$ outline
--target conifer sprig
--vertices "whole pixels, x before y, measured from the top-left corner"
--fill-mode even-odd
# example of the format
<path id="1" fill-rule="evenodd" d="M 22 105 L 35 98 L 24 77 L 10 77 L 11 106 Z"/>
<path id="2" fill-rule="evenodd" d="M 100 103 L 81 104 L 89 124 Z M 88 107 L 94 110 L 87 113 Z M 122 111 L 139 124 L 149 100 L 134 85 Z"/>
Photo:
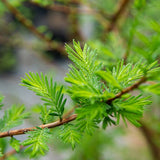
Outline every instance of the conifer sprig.
<path id="1" fill-rule="evenodd" d="M 49 149 L 47 143 L 51 137 L 51 133 L 50 133 L 48 128 L 44 128 L 44 129 L 37 127 L 37 129 L 32 131 L 28 132 L 29 136 L 28 139 L 23 142 L 22 145 L 26 146 L 30 145 L 29 146 L 25 151 L 26 152 L 31 150 L 31 151 L 30 157 L 32 157 L 30 158 L 35 157 L 41 154 L 41 155 L 45 155 L 45 151 L 46 153 Z"/>
<path id="2" fill-rule="evenodd" d="M 80 44 L 73 41 L 74 48 L 73 50 L 70 46 L 66 45 L 66 49 L 68 53 L 68 57 L 74 62 L 74 65 L 69 65 L 70 67 L 69 72 L 65 78 L 65 81 L 71 83 L 72 85 L 72 87 L 70 87 L 69 86 L 68 91 L 73 98 L 90 98 L 94 97 L 94 99 L 96 98 L 100 98 L 98 97 L 101 96 L 102 90 L 102 85 L 103 84 L 99 83 L 98 77 L 95 74 L 95 72 L 99 70 L 102 66 L 101 64 L 96 61 L 96 56 L 97 56 L 95 51 L 91 50 L 89 46 L 87 45 L 85 45 L 83 51 L 81 48 Z"/>
<path id="3" fill-rule="evenodd" d="M 20 106 L 13 105 L 10 109 L 6 110 L 4 115 L 2 119 L 0 119 L 0 132 L 3 132 L 8 130 L 12 128 L 20 125 L 21 123 L 22 125 L 23 119 L 29 118 L 29 114 L 30 115 L 28 112 L 24 113 L 25 108 L 24 105 Z"/>
<path id="4" fill-rule="evenodd" d="M 62 92 L 64 86 L 58 87 L 56 83 L 53 84 L 52 77 L 49 81 L 47 77 L 41 73 L 41 75 L 32 73 L 27 74 L 22 80 L 22 85 L 35 92 L 45 104 L 40 106 L 41 116 L 41 120 L 43 124 L 37 127 L 26 128 L 22 129 L 9 131 L 0 133 L 0 138 L 4 137 L 29 133 L 29 138 L 21 144 L 30 146 L 27 149 L 33 158 L 39 154 L 44 154 L 48 151 L 47 140 L 49 139 L 51 131 L 48 129 L 60 126 L 59 135 L 63 142 L 67 143 L 71 143 L 73 149 L 75 148 L 76 144 L 80 142 L 81 137 L 85 134 L 93 134 L 96 128 L 98 128 L 102 123 L 102 127 L 105 128 L 109 125 L 118 125 L 121 116 L 125 124 L 127 119 L 133 124 L 140 127 L 139 121 L 143 114 L 146 105 L 149 105 L 151 102 L 148 97 L 144 97 L 140 94 L 139 96 L 132 96 L 129 92 L 135 89 L 138 89 L 139 86 L 147 81 L 157 77 L 157 74 L 160 70 L 156 61 L 150 64 L 142 63 L 130 64 L 124 65 L 123 61 L 122 61 L 112 69 L 106 68 L 97 61 L 95 51 L 92 51 L 86 44 L 82 50 L 79 43 L 73 42 L 74 49 L 68 46 L 66 47 L 69 54 L 69 57 L 73 62 L 65 80 L 71 84 L 68 88 L 67 91 L 77 106 L 76 109 L 76 114 L 73 114 L 67 118 L 63 118 L 64 108 L 66 101 Z M 49 124 L 51 116 L 58 116 L 60 120 L 50 123 Z M 15 139 L 12 145 L 18 148 L 18 141 Z M 16 116 L 13 111 L 8 113 L 3 117 L 7 117 L 8 114 Z M 9 123 L 8 127 L 4 129 L 4 131 L 14 126 Z M 23 114 L 20 116 L 18 115 L 20 119 L 26 118 Z M 14 120 L 15 124 L 18 124 L 19 120 Z M 6 122 L 8 118 L 4 118 Z M 21 113 L 20 110 L 16 113 Z"/>
<path id="5" fill-rule="evenodd" d="M 58 116 L 60 120 L 62 120 L 62 116 L 64 111 L 64 107 L 67 99 L 63 99 L 64 95 L 62 93 L 63 87 L 62 85 L 59 89 L 56 83 L 55 82 L 53 86 L 53 82 L 52 77 L 49 81 L 46 75 L 45 77 L 42 72 L 40 76 L 37 72 L 36 74 L 30 72 L 29 74 L 25 74 L 27 75 L 23 78 L 22 79 L 22 86 L 25 86 L 30 90 L 34 91 L 36 94 L 37 95 L 41 97 L 41 101 L 42 100 L 45 102 L 44 105 L 49 106 L 50 106 L 50 112 L 49 114 L 54 116 Z"/>
<path id="6" fill-rule="evenodd" d="M 77 111 L 78 116 L 76 122 L 77 120 L 77 128 L 79 128 L 79 125 L 82 126 L 80 128 L 85 128 L 87 132 L 87 130 L 91 130 L 93 125 L 89 125 L 85 127 L 81 125 L 82 124 L 87 124 L 90 120 L 90 124 L 95 124 L 98 128 L 98 124 L 103 120 L 103 124 L 118 124 L 112 119 L 113 115 L 119 122 L 119 114 L 117 108 L 113 106 L 112 102 L 117 99 L 124 100 L 123 96 L 133 90 L 136 89 L 143 83 L 155 76 L 159 68 L 156 61 L 148 65 L 144 62 L 139 62 L 135 64 L 128 63 L 126 66 L 122 61 L 115 67 L 111 70 L 107 68 L 102 69 L 101 65 L 97 63 L 96 58 L 96 53 L 85 48 L 89 48 L 86 44 L 83 50 L 82 50 L 79 43 L 74 42 L 74 50 L 67 45 L 67 50 L 69 54 L 69 58 L 73 61 L 74 64 L 70 66 L 70 70 L 65 79 L 67 82 L 72 83 L 68 90 L 71 96 L 74 101 L 79 103 L 81 107 Z M 135 113 L 134 107 L 129 109 L 132 114 L 125 114 L 122 116 L 123 120 L 125 115 L 128 120 L 132 123 L 137 126 L 139 125 L 137 121 L 141 118 L 144 111 L 144 106 L 150 104 L 150 101 L 146 101 L 146 103 L 143 103 L 143 98 L 138 97 L 138 101 L 145 105 L 142 107 L 138 105 L 137 100 L 134 96 L 129 95 L 133 98 L 132 105 L 140 109 L 137 109 L 137 116 L 133 116 Z M 90 65 L 88 70 L 87 65 L 90 61 L 94 63 Z M 82 72 L 82 76 L 78 75 Z M 98 66 L 100 67 L 94 67 L 94 65 Z M 89 87 L 92 86 L 93 90 Z M 75 81 L 79 79 L 79 82 Z M 89 54 L 86 50 L 90 52 Z M 97 106 L 94 108 L 95 104 Z M 104 107 L 106 109 L 101 109 Z M 140 110 L 141 114 L 139 114 Z M 86 116 L 88 117 L 86 120 Z M 106 104 L 103 103 L 106 102 Z"/>

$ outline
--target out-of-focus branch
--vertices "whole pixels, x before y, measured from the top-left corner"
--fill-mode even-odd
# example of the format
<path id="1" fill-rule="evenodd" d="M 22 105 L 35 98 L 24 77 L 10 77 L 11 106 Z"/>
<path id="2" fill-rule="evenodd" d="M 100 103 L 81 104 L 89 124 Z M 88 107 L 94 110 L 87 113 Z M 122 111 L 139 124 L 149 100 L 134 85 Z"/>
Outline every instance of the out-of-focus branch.
<path id="1" fill-rule="evenodd" d="M 6 153 L 1 157 L 0 156 L 0 160 L 4 160 L 13 155 L 17 153 L 18 152 L 14 149 Z M 20 149 L 21 151 L 24 147 L 25 146 L 20 146 Z"/>
<path id="2" fill-rule="evenodd" d="M 112 31 L 115 27 L 118 20 L 123 14 L 125 11 L 128 5 L 131 0 L 120 0 L 120 3 L 119 3 L 117 11 L 115 12 L 111 18 L 111 20 L 109 24 L 106 29 L 106 32 L 108 32 Z"/>
<path id="3" fill-rule="evenodd" d="M 44 41 L 48 44 L 49 48 L 58 50 L 60 53 L 64 53 L 65 52 L 64 47 L 64 45 L 58 42 L 54 41 L 53 41 L 38 30 L 37 29 L 32 23 L 30 20 L 29 20 L 14 7 L 6 0 L 1 0 L 2 2 L 8 9 L 17 19 L 18 20 L 29 30 L 35 35 L 39 38 Z"/>
<path id="4" fill-rule="evenodd" d="M 72 13 L 73 9 L 74 11 L 74 13 L 79 14 L 87 14 L 91 15 L 89 14 L 93 15 L 91 14 L 96 13 L 98 12 L 90 8 L 82 8 L 84 9 L 75 6 L 73 7 L 74 6 L 69 6 L 60 4 L 46 5 L 45 6 L 38 3 L 34 1 L 29 1 L 30 3 L 39 7 L 41 7 L 52 10 L 68 14 Z M 78 6 L 78 3 L 77 4 Z"/>
<path id="5" fill-rule="evenodd" d="M 140 121 L 140 123 L 143 125 L 139 128 L 145 137 L 151 150 L 154 160 L 160 160 L 160 147 L 157 147 L 159 146 L 155 143 L 154 138 L 154 133 L 144 122 Z"/>
<path id="6" fill-rule="evenodd" d="M 85 3 L 83 3 L 80 1 L 75 3 L 71 1 L 70 3 L 72 3 L 77 4 L 75 5 L 74 6 L 68 5 L 57 4 L 49 5 L 44 5 L 46 6 L 41 5 L 38 3 L 34 1 L 30 1 L 31 4 L 41 7 L 51 10 L 61 12 L 67 14 L 81 14 L 90 15 L 94 16 L 94 17 L 101 25 L 105 27 L 107 22 L 109 21 L 106 21 L 110 19 L 110 15 L 109 15 L 105 13 L 100 12 L 102 11 L 95 10 L 89 5 Z M 85 7 L 78 7 L 76 5 L 80 5 L 87 6 Z"/>

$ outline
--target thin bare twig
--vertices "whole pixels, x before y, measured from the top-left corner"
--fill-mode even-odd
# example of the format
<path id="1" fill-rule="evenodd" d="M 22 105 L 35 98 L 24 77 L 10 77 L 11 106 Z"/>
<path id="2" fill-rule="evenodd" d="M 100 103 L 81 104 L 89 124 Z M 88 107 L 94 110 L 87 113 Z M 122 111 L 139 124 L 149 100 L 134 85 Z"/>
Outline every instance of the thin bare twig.
<path id="1" fill-rule="evenodd" d="M 56 121 L 52 123 L 50 123 L 43 125 L 38 126 L 38 127 L 43 128 L 54 128 L 58 126 L 62 125 L 71 121 L 75 120 L 77 116 L 78 115 L 75 114 L 71 115 L 71 116 L 67 118 L 62 120 L 63 121 Z M 29 131 L 32 131 L 38 128 L 34 127 L 30 127 L 32 128 L 27 128 L 15 130 L 4 132 L 0 133 L 0 138 L 11 136 L 24 134 Z"/>

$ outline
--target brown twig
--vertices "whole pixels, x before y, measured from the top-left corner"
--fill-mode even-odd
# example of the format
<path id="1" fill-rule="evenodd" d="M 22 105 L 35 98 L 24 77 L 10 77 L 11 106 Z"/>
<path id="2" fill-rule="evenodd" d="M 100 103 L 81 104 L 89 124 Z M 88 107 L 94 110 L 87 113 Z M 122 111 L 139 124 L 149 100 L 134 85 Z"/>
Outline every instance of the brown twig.
<path id="1" fill-rule="evenodd" d="M 130 1 L 131 0 L 120 0 L 119 6 L 118 9 L 113 15 L 111 19 L 110 23 L 106 29 L 106 32 L 109 32 L 113 30 L 114 29 L 117 22 L 120 17 L 125 11 Z"/>
<path id="2" fill-rule="evenodd" d="M 6 153 L 1 157 L 0 156 L 0 160 L 4 160 L 8 157 L 17 153 L 18 152 L 14 149 Z M 74 111 L 76 107 L 77 109 L 77 106 L 74 107 L 65 114 L 63 115 L 63 119 L 68 118 L 68 116 L 70 116 Z M 20 151 L 21 150 L 25 147 L 21 145 L 20 147 Z"/>
<path id="3" fill-rule="evenodd" d="M 0 156 L 0 160 L 4 160 L 9 157 L 17 153 L 18 152 L 14 149 L 6 153 L 1 157 Z M 20 147 L 20 151 L 21 150 L 25 147 L 21 145 Z"/>
<path id="4" fill-rule="evenodd" d="M 154 132 L 143 122 L 141 121 L 139 122 L 143 125 L 139 128 L 141 130 L 147 141 L 151 150 L 154 160 L 160 160 L 160 147 L 157 146 L 159 145 L 155 143 L 154 138 Z"/>
<path id="5" fill-rule="evenodd" d="M 107 100 L 106 103 L 109 104 L 116 99 L 120 98 L 123 94 L 127 93 L 135 89 L 140 85 L 146 81 L 146 79 L 147 78 L 143 77 L 141 79 L 131 86 L 123 90 L 114 97 Z M 62 119 L 62 121 L 56 121 L 52 123 L 47 124 L 38 126 L 38 127 L 43 128 L 54 128 L 56 127 L 72 121 L 76 119 L 77 118 L 77 114 L 74 114 L 72 115 L 67 118 Z M 36 129 L 36 127 L 30 127 L 32 128 L 27 128 L 15 130 L 4 132 L 0 133 L 0 138 L 11 136 L 24 134 L 29 131 L 32 131 Z"/>
<path id="6" fill-rule="evenodd" d="M 9 3 L 8 2 L 7 0 L 1 0 L 2 2 L 8 9 L 17 19 L 18 20 L 28 29 L 35 35 L 42 40 L 46 42 L 47 42 L 47 43 L 49 47 L 49 48 L 58 50 L 60 53 L 64 53 L 65 52 L 64 47 L 64 45 L 58 42 L 54 41 L 53 41 L 38 30 L 37 29 L 32 23 L 29 19 L 28 19 L 20 12 L 14 7 Z"/>
<path id="7" fill-rule="evenodd" d="M 74 106 L 73 108 L 63 115 L 63 118 L 68 118 L 68 116 L 70 116 L 75 110 L 78 106 Z"/>
<path id="8" fill-rule="evenodd" d="M 71 116 L 67 118 L 62 120 L 63 121 L 58 121 L 51 123 L 50 123 L 43 125 L 38 126 L 38 127 L 43 128 L 54 128 L 58 126 L 62 125 L 71 121 L 75 120 L 77 116 L 78 115 L 75 114 L 71 115 Z M 0 133 L 0 138 L 11 136 L 24 134 L 29 131 L 32 131 L 36 129 L 36 127 L 30 127 L 32 128 L 27 128 L 15 130 L 4 132 Z"/>
<path id="9" fill-rule="evenodd" d="M 126 93 L 127 93 L 135 89 L 140 85 L 145 82 L 146 82 L 147 78 L 146 80 L 146 77 L 142 77 L 142 78 L 138 80 L 140 81 L 138 81 L 134 84 L 133 85 L 128 87 L 117 94 L 116 95 L 115 97 L 111 98 L 106 101 L 107 104 L 111 104 L 111 102 L 118 98 L 119 98 Z"/>

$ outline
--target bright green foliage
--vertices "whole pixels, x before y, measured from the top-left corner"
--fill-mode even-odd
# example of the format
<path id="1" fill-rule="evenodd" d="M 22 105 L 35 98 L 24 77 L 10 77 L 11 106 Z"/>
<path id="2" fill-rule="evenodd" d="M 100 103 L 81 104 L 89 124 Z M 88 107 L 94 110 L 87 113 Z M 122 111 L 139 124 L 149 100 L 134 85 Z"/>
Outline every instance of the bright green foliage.
<path id="1" fill-rule="evenodd" d="M 74 50 L 67 46 L 67 50 L 69 54 L 69 58 L 74 62 L 74 65 L 70 65 L 70 70 L 65 80 L 73 85 L 69 87 L 69 92 L 74 100 L 79 103 L 81 107 L 77 109 L 76 113 L 79 115 L 76 121 L 76 125 L 79 130 L 91 134 L 94 130 L 94 128 L 98 127 L 98 124 L 103 121 L 103 129 L 109 124 L 118 124 L 121 115 L 124 120 L 127 119 L 132 123 L 137 126 L 139 126 L 138 120 L 142 117 L 144 110 L 144 106 L 151 104 L 147 97 L 145 98 L 136 97 L 129 95 L 130 97 L 123 96 L 122 98 L 119 98 L 108 105 L 106 100 L 113 97 L 127 87 L 131 86 L 144 76 L 148 79 L 152 79 L 155 75 L 159 69 L 157 66 L 157 62 L 154 62 L 147 66 L 146 63 L 141 61 L 135 64 L 128 63 L 127 65 L 124 65 L 123 61 L 111 70 L 107 69 L 103 71 L 100 66 L 96 60 L 96 55 L 92 50 L 91 52 L 86 44 L 82 50 L 79 44 L 74 42 Z M 117 118 L 117 122 L 113 119 Z M 101 83 L 103 79 L 104 83 Z"/>
<path id="2" fill-rule="evenodd" d="M 105 83 L 106 82 L 112 86 L 117 88 L 122 89 L 119 83 L 118 84 L 118 80 L 115 79 L 111 72 L 112 71 L 107 70 L 109 71 L 101 71 L 103 70 L 99 71 L 98 70 L 97 75 L 99 75 L 104 81 L 105 79 Z"/>
<path id="3" fill-rule="evenodd" d="M 114 113 L 116 117 L 117 115 L 117 123 L 119 123 L 119 121 L 120 115 L 126 124 L 125 119 L 127 119 L 128 120 L 136 126 L 140 126 L 140 123 L 137 121 L 141 119 L 139 118 L 142 118 L 144 110 L 145 109 L 144 106 L 151 104 L 151 101 L 147 99 L 150 97 L 141 98 L 141 95 L 138 96 L 132 96 L 126 99 L 127 98 L 124 98 L 118 99 L 113 102 L 113 106 L 115 110 L 113 113 Z M 115 112 L 116 110 L 117 112 Z M 117 114 L 118 113 L 118 116 Z"/>
<path id="4" fill-rule="evenodd" d="M 89 117 L 87 117 L 91 115 L 90 114 L 87 116 L 82 116 L 84 117 L 80 116 L 77 118 L 77 123 L 76 124 L 78 129 L 80 130 L 81 134 L 88 133 L 86 134 L 92 135 L 97 127 L 99 127 L 97 125 L 98 123 Z"/>
<path id="5" fill-rule="evenodd" d="M 119 32 L 107 33 L 107 40 L 105 44 L 98 38 L 103 31 L 98 29 L 107 29 L 105 25 L 95 29 L 99 35 L 94 40 L 89 42 L 90 48 L 86 43 L 83 48 L 79 43 L 73 41 L 73 48 L 67 45 L 66 48 L 70 59 L 73 63 L 69 65 L 70 69 L 64 80 L 71 85 L 66 87 L 68 93 L 76 106 L 75 112 L 77 116 L 76 120 L 57 128 L 59 137 L 66 143 L 71 143 L 73 150 L 77 143 L 81 142 L 83 136 L 93 135 L 101 125 L 104 129 L 109 125 L 118 125 L 121 117 L 126 125 L 126 119 L 136 126 L 140 126 L 139 122 L 143 115 L 146 106 L 151 105 L 150 97 L 146 97 L 144 92 L 160 95 L 160 69 L 158 65 L 160 49 L 160 24 L 157 12 L 160 8 L 158 4 L 158 0 L 151 1 L 141 0 L 135 0 L 126 7 L 132 6 L 129 9 L 129 17 L 125 14 L 120 15 L 113 27 Z M 40 119 L 43 124 L 54 122 L 57 117 L 59 117 L 57 123 L 62 121 L 66 102 L 63 93 L 63 86 L 59 86 L 41 72 L 41 74 L 29 72 L 22 80 L 22 85 L 33 91 L 40 97 L 44 104 L 37 107 L 40 114 Z M 44 155 L 49 149 L 47 144 L 51 136 L 49 128 L 42 129 L 38 127 L 34 131 L 28 132 L 29 136 L 22 144 L 29 147 L 25 150 L 34 158 L 40 155 Z M 0 132 L 7 131 L 16 126 L 20 125 L 23 119 L 27 118 L 29 114 L 24 112 L 24 106 L 18 107 L 13 105 L 10 109 L 6 110 L 2 119 L 0 119 Z M 108 1 L 100 0 L 81 0 L 82 4 L 89 6 L 96 12 L 94 18 L 100 17 L 100 21 L 106 18 L 109 24 L 112 17 L 108 19 L 108 12 L 106 15 L 106 10 L 113 13 L 113 19 L 116 9 L 117 0 Z M 31 0 L 43 7 L 56 4 L 61 5 L 72 3 L 71 0 Z M 26 14 L 23 10 L 31 12 L 21 4 L 27 0 L 8 0 L 9 3 L 23 13 Z M 18 152 L 20 148 L 20 141 L 11 136 L 10 145 Z M 5 153 L 5 142 L 0 139 L 0 156 Z M 7 11 L 6 7 L 0 1 L 0 15 Z M 42 33 L 46 34 L 47 30 L 46 26 L 41 26 L 36 29 Z M 145 82 L 139 86 L 134 85 L 142 79 L 153 82 Z M 74 6 L 79 11 L 78 5 L 71 4 L 71 11 Z M 0 97 L 0 108 L 1 110 L 3 97 Z M 133 94 L 129 92 L 135 89 L 139 90 Z M 96 14 L 102 13 L 102 17 Z M 130 88 L 127 92 L 123 92 Z M 125 13 L 125 7 L 123 9 Z M 122 20 L 118 20 L 122 17 Z M 101 159 L 96 157 L 95 159 Z"/>
<path id="6" fill-rule="evenodd" d="M 26 146 L 30 145 L 25 151 L 30 153 L 30 157 L 35 157 L 39 155 L 44 155 L 46 151 L 47 152 L 49 149 L 47 143 L 48 143 L 51 136 L 50 131 L 49 133 L 49 129 L 45 128 L 46 129 L 42 129 L 38 127 L 38 128 L 33 131 L 28 132 L 29 136 L 28 139 L 23 142 L 22 145 Z"/>
<path id="7" fill-rule="evenodd" d="M 121 116 L 125 123 L 127 119 L 133 124 L 140 127 L 139 121 L 143 114 L 146 105 L 149 105 L 151 102 L 148 97 L 137 96 L 133 96 L 130 94 L 125 94 L 109 103 L 107 99 L 112 98 L 125 89 L 133 85 L 142 78 L 146 78 L 148 80 L 155 78 L 159 72 L 159 68 L 156 61 L 149 64 L 141 61 L 135 64 L 129 63 L 125 66 L 123 61 L 119 62 L 113 69 L 108 68 L 97 61 L 97 56 L 95 52 L 90 49 L 86 44 L 82 50 L 79 43 L 73 42 L 74 49 L 73 49 L 67 45 L 66 48 L 70 59 L 74 62 L 70 67 L 69 72 L 65 80 L 72 85 L 68 87 L 67 91 L 75 103 L 79 107 L 76 109 L 77 117 L 75 121 L 62 126 L 59 135 L 63 142 L 71 144 L 73 149 L 75 148 L 76 144 L 80 142 L 82 136 L 87 134 L 92 135 L 96 129 L 102 124 L 102 127 L 105 128 L 109 125 L 118 125 Z M 22 85 L 33 91 L 44 101 L 44 105 L 38 105 L 38 111 L 42 114 L 40 118 L 43 124 L 49 123 L 53 121 L 55 116 L 58 116 L 60 120 L 62 120 L 66 99 L 63 98 L 63 86 L 59 87 L 55 82 L 54 85 L 51 77 L 50 81 L 42 72 L 41 75 L 32 73 L 31 72 L 22 79 Z M 31 145 L 26 149 L 31 155 L 31 157 L 35 157 L 40 154 L 44 155 L 48 150 L 47 141 L 51 135 L 49 129 L 44 129 L 37 127 L 36 130 L 29 132 L 29 138 L 22 143 L 24 146 Z M 11 139 L 11 144 L 17 151 L 19 148 L 19 141 L 15 139 Z M 8 130 L 12 126 L 9 120 L 8 124 L 4 130 Z M 5 114 L 5 118 L 10 113 L 10 117 L 13 117 L 13 112 Z M 20 112 L 19 108 L 14 114 Z M 14 124 L 18 124 L 17 120 Z M 22 118 L 23 114 L 21 114 Z"/>
<path id="8" fill-rule="evenodd" d="M 74 149 L 76 144 L 76 143 L 80 143 L 81 134 L 79 133 L 75 127 L 75 126 L 69 124 L 65 124 L 61 129 L 60 135 L 59 135 L 63 142 L 66 143 L 70 143 L 72 145 L 72 149 Z"/>
<path id="9" fill-rule="evenodd" d="M 106 69 L 106 71 L 101 70 L 97 72 L 97 76 L 98 74 L 106 83 L 110 91 L 110 92 L 117 93 L 121 91 L 123 89 L 128 87 L 132 85 L 139 79 L 143 77 L 147 77 L 148 79 L 152 79 L 159 71 L 159 66 L 158 68 L 157 64 L 158 66 L 157 61 L 154 62 L 149 65 L 147 65 L 141 61 L 133 65 L 134 64 L 129 63 L 126 65 L 123 64 L 123 61 L 122 61 L 115 67 L 114 67 L 112 71 Z"/>
<path id="10" fill-rule="evenodd" d="M 18 153 L 20 149 L 20 140 L 15 139 L 17 138 L 11 137 L 10 144 Z"/>
<path id="11" fill-rule="evenodd" d="M 101 97 L 102 91 L 102 85 L 99 81 L 95 73 L 97 71 L 101 68 L 101 64 L 97 63 L 96 59 L 96 55 L 94 51 L 90 50 L 90 48 L 86 45 L 85 44 L 83 51 L 81 48 L 79 43 L 73 42 L 75 51 L 70 47 L 67 44 L 66 49 L 69 55 L 68 56 L 74 63 L 76 65 L 70 65 L 70 68 L 69 73 L 65 79 L 65 81 L 66 81 L 72 84 L 72 87 L 69 88 L 68 92 L 71 94 L 72 98 L 88 98 L 92 99 L 94 96 L 94 99 L 99 98 Z"/>
<path id="12" fill-rule="evenodd" d="M 101 122 L 106 115 L 107 117 L 106 107 L 107 109 L 107 104 L 105 103 L 96 103 L 94 104 L 90 104 L 86 105 L 88 104 L 82 106 L 81 108 L 77 108 L 76 112 L 78 115 L 78 119 L 77 117 L 76 123 L 77 127 L 82 134 L 85 132 L 90 135 L 92 135 L 97 127 L 98 127 L 99 122 Z"/>
<path id="13" fill-rule="evenodd" d="M 123 64 L 123 61 L 121 62 L 115 67 L 114 67 L 112 72 L 113 76 L 119 83 L 121 87 L 121 88 L 125 88 L 129 86 L 130 86 L 136 82 L 136 80 L 140 79 L 141 78 L 145 75 L 145 67 L 143 63 L 141 63 L 141 61 L 133 65 L 134 64 L 129 63 L 126 65 Z"/>
<path id="14" fill-rule="evenodd" d="M 60 90 L 55 82 L 53 86 L 53 82 L 52 77 L 49 81 L 47 78 L 47 76 L 44 76 L 42 72 L 40 76 L 37 72 L 36 74 L 30 72 L 29 74 L 26 74 L 25 78 L 22 78 L 22 86 L 25 86 L 30 90 L 34 91 L 36 94 L 37 95 L 41 97 L 41 101 L 42 99 L 45 103 L 44 105 L 50 106 L 50 111 L 49 115 L 58 116 L 61 120 L 64 111 L 64 107 L 66 102 L 66 99 L 63 99 L 63 96 L 65 95 L 62 94 L 63 86 L 60 87 Z"/>
<path id="15" fill-rule="evenodd" d="M 13 105 L 10 109 L 6 110 L 4 115 L 2 119 L 0 119 L 0 132 L 6 131 L 12 128 L 20 125 L 21 123 L 22 125 L 23 119 L 25 119 L 29 117 L 29 113 L 25 112 L 27 113 L 24 113 L 25 108 L 24 105 L 20 106 Z"/>
<path id="16" fill-rule="evenodd" d="M 53 122 L 54 118 L 53 114 L 54 115 L 56 115 L 51 112 L 54 112 L 50 109 L 46 107 L 48 106 L 44 106 L 40 105 L 41 106 L 37 106 L 39 107 L 41 116 L 40 119 L 44 125 L 45 124 L 48 123 Z"/>

